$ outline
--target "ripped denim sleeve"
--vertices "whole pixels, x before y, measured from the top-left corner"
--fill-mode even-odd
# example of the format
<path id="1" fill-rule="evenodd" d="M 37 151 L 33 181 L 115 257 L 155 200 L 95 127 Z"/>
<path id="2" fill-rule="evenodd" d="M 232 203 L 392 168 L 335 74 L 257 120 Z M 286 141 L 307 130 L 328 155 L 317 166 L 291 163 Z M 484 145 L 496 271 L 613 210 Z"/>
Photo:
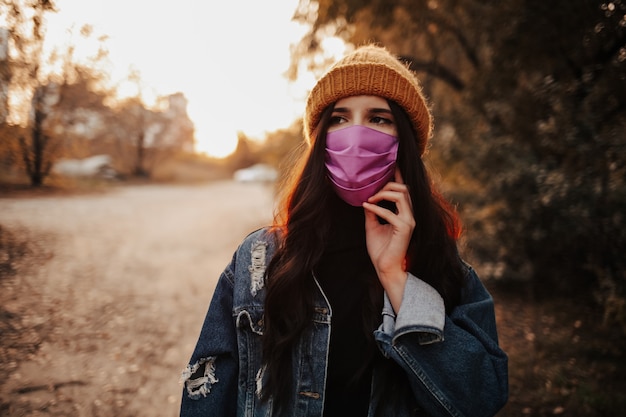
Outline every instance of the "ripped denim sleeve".
<path id="1" fill-rule="evenodd" d="M 230 263 L 224 270 L 217 283 L 195 348 L 190 361 L 183 371 L 180 381 L 183 386 L 183 395 L 181 403 L 181 416 L 218 415 L 230 416 L 235 415 L 237 406 L 239 373 L 239 362 L 238 327 L 243 325 L 244 318 L 251 323 L 250 328 L 253 333 L 258 334 L 262 331 L 262 311 L 258 315 L 259 308 L 247 308 L 252 304 L 260 306 L 264 292 L 264 277 L 270 248 L 267 241 L 261 238 L 262 231 L 250 235 L 234 254 Z M 251 386 L 248 375 L 246 379 Z"/>
<path id="2" fill-rule="evenodd" d="M 209 357 L 207 358 L 203 358 L 192 364 L 187 365 L 181 376 L 181 381 L 184 385 L 188 394 L 189 398 L 195 400 L 201 397 L 205 397 L 210 393 L 212 385 L 219 381 L 215 375 L 215 361 L 216 357 Z"/>
<path id="3" fill-rule="evenodd" d="M 251 291 L 252 296 L 256 296 L 258 292 L 264 287 L 264 277 L 266 269 L 266 261 L 267 243 L 260 241 L 256 241 L 251 248 L 251 263 L 248 269 L 250 273 Z"/>

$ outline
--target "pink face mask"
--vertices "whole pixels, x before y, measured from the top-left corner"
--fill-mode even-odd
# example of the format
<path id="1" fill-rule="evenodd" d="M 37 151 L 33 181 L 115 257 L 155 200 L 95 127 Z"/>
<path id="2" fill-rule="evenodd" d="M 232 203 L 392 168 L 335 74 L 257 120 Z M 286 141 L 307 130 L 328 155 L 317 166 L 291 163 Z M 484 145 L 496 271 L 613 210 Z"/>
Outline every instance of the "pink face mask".
<path id="1" fill-rule="evenodd" d="M 398 146 L 398 138 L 373 129 L 358 125 L 355 125 L 328 133 L 326 140 L 326 166 L 329 177 L 337 194 L 347 203 L 354 206 L 359 206 L 378 191 L 394 177 Z"/>

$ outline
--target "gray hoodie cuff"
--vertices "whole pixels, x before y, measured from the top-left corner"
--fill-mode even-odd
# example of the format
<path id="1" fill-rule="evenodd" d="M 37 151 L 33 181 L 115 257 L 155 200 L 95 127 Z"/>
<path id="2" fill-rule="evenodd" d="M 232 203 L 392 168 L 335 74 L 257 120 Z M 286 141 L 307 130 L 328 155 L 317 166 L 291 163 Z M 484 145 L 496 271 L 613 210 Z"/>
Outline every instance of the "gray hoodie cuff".
<path id="1" fill-rule="evenodd" d="M 382 330 L 392 337 L 392 344 L 396 344 L 397 339 L 404 335 L 413 333 L 417 335 L 419 344 L 428 344 L 443 341 L 443 332 L 445 321 L 445 306 L 442 298 L 438 292 L 430 285 L 409 273 L 405 286 L 400 310 L 396 316 L 386 293 L 384 297 L 383 318 Z"/>

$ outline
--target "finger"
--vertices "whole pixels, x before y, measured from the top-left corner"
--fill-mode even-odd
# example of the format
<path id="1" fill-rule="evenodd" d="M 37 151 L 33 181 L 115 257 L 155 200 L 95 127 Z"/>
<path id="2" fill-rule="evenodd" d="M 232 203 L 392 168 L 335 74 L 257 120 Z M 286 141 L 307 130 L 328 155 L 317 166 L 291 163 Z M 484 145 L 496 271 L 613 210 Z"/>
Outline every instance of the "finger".
<path id="1" fill-rule="evenodd" d="M 408 201 L 412 212 L 413 210 L 413 203 L 410 197 L 409 190 L 408 192 L 408 187 L 406 187 L 405 183 L 399 168 L 397 167 L 396 167 L 394 175 L 395 181 L 396 183 L 401 184 L 405 187 L 405 191 L 407 195 Z"/>
<path id="2" fill-rule="evenodd" d="M 408 188 L 403 184 L 395 182 L 389 182 L 383 186 L 383 188 L 367 200 L 371 202 L 375 202 L 380 200 L 380 194 L 386 192 L 393 192 L 398 193 L 399 196 L 403 194 L 408 198 L 409 194 L 408 192 Z"/>
<path id="3" fill-rule="evenodd" d="M 374 206 L 379 207 L 374 204 L 370 204 L 368 205 L 368 203 L 364 202 L 363 204 L 366 223 L 366 228 L 368 224 L 375 225 L 375 226 L 379 225 L 377 218 L 377 214 L 368 208 L 369 207 Z M 368 206 L 366 207 L 367 204 Z"/>
<path id="4" fill-rule="evenodd" d="M 404 180 L 403 179 L 399 168 L 397 167 L 396 166 L 394 174 L 395 182 L 402 184 L 404 184 Z"/>
<path id="5" fill-rule="evenodd" d="M 391 211 L 370 203 L 364 202 L 363 205 L 366 215 L 366 231 L 370 231 L 386 229 L 390 227 L 394 230 L 394 234 L 398 233 L 398 236 L 404 236 L 409 239 L 415 227 L 415 222 L 412 216 L 400 216 L 393 213 Z M 384 220 L 387 224 L 381 224 L 378 219 Z"/>
<path id="6" fill-rule="evenodd" d="M 380 189 L 383 190 L 390 190 L 408 193 L 408 188 L 405 184 L 396 182 L 388 182 Z"/>
<path id="7" fill-rule="evenodd" d="M 399 226 L 399 219 L 397 215 L 390 210 L 372 203 L 364 202 L 363 207 L 365 210 L 366 218 L 372 221 L 376 220 L 376 225 L 378 225 L 378 221 L 376 219 L 376 215 L 390 224 L 395 226 Z"/>
<path id="8" fill-rule="evenodd" d="M 396 208 L 395 214 L 413 217 L 413 213 L 411 201 L 406 187 L 400 184 L 396 184 L 391 186 L 384 188 L 369 199 L 368 202 L 376 204 L 384 200 L 393 202 L 395 204 Z"/>
<path id="9" fill-rule="evenodd" d="M 368 199 L 368 202 L 376 204 L 381 201 L 386 200 L 391 202 L 398 203 L 403 199 L 404 193 L 400 191 L 382 189 L 382 190 L 377 193 Z"/>

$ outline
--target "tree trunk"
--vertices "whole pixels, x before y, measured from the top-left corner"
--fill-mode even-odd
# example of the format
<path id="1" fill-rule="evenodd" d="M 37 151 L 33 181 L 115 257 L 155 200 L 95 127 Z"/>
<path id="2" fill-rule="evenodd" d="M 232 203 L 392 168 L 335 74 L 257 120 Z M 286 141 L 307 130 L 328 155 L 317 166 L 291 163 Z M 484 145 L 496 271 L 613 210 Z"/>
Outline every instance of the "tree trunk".
<path id="1" fill-rule="evenodd" d="M 139 134 L 137 142 L 137 148 L 135 166 L 133 173 L 134 176 L 138 177 L 145 178 L 149 176 L 148 172 L 145 168 L 145 134 L 142 130 Z"/>
<path id="2" fill-rule="evenodd" d="M 28 169 L 32 187 L 38 187 L 42 185 L 45 177 L 44 162 L 46 147 L 48 139 L 43 131 L 43 122 L 46 116 L 45 114 L 37 109 L 35 112 L 35 116 L 32 129 L 32 141 L 31 146 L 32 150 L 31 167 Z"/>

